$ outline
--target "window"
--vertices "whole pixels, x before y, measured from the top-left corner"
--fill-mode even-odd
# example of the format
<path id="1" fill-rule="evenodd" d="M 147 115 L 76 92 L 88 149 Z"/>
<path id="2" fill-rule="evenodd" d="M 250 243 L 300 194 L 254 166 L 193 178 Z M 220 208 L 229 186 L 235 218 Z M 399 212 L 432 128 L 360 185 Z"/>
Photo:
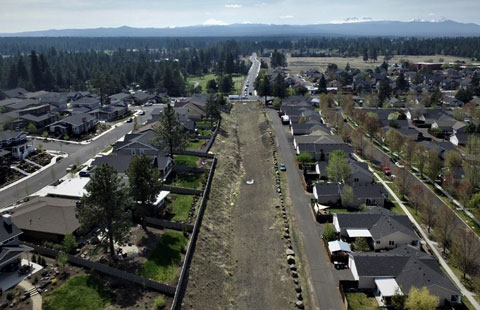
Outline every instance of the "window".
<path id="1" fill-rule="evenodd" d="M 393 241 L 389 241 L 389 245 L 392 246 L 396 243 Z"/>
<path id="2" fill-rule="evenodd" d="M 374 243 L 379 244 L 380 244 L 380 241 L 378 240 Z"/>
<path id="3" fill-rule="evenodd" d="M 359 182 L 359 178 L 354 178 L 354 182 Z"/>
<path id="4" fill-rule="evenodd" d="M 371 204 L 371 200 L 369 199 L 364 200 L 367 201 L 364 203 L 368 206 L 372 205 Z"/>

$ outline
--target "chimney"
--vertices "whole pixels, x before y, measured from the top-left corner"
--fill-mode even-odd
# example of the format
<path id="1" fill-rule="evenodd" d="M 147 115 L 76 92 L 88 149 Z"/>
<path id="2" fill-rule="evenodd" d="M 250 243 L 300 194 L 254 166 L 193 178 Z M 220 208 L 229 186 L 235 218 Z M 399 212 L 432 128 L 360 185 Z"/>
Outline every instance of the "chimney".
<path id="1" fill-rule="evenodd" d="M 12 225 L 11 215 L 9 214 L 4 214 L 2 217 L 4 225 L 9 227 L 10 226 Z"/>

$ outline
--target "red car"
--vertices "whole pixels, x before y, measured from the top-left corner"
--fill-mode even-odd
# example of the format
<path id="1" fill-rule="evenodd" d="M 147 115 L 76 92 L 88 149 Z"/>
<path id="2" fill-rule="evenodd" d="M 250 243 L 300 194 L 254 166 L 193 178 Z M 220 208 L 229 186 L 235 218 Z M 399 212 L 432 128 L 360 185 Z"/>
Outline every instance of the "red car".
<path id="1" fill-rule="evenodd" d="M 384 168 L 383 166 L 383 171 L 385 174 L 385 175 L 389 176 L 391 175 L 391 171 L 390 168 L 389 168 L 385 166 Z"/>

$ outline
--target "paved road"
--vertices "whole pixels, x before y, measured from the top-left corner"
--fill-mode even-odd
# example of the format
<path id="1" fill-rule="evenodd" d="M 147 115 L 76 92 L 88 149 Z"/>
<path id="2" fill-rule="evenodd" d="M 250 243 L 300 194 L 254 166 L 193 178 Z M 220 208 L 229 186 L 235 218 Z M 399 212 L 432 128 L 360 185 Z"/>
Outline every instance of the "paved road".
<path id="1" fill-rule="evenodd" d="M 286 173 L 288 180 L 289 192 L 293 205 L 298 227 L 303 244 L 305 257 L 307 261 L 307 273 L 310 277 L 309 281 L 314 291 L 314 297 L 317 302 L 315 309 L 328 310 L 345 310 L 338 287 L 338 280 L 335 275 L 322 241 L 321 236 L 323 229 L 321 225 L 315 221 L 311 209 L 309 205 L 311 196 L 305 192 L 302 185 L 299 171 L 296 165 L 292 141 L 293 139 L 281 123 L 276 110 L 269 110 L 271 120 L 279 145 L 279 150 L 282 156 L 287 169 Z"/>
<path id="2" fill-rule="evenodd" d="M 61 178 L 67 174 L 66 169 L 70 164 L 80 164 L 95 156 L 99 152 L 103 150 L 109 145 L 115 142 L 133 129 L 133 123 L 125 123 L 118 126 L 113 130 L 109 132 L 87 145 L 78 145 L 54 142 L 52 141 L 48 142 L 42 141 L 43 148 L 49 150 L 57 150 L 69 153 L 68 157 L 63 159 L 51 167 L 33 176 L 14 186 L 0 192 L 0 210 L 33 193 Z M 138 125 L 150 118 L 151 112 L 155 106 L 145 108 L 146 114 L 139 117 Z M 38 144 L 37 140 L 35 143 Z"/>
<path id="3" fill-rule="evenodd" d="M 254 83 L 259 73 L 260 69 L 260 62 L 257 58 L 256 52 L 255 54 L 254 52 L 250 58 L 251 63 L 252 61 L 252 65 L 244 82 L 243 85 L 240 95 L 242 96 L 246 96 L 248 101 L 249 100 L 255 100 L 258 98 L 255 96 Z"/>

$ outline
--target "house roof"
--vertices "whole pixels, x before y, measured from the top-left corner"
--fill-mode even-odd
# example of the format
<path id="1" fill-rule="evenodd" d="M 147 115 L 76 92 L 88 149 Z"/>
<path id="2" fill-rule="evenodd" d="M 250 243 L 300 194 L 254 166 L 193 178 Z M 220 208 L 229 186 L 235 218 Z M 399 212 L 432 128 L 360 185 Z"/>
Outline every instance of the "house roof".
<path id="1" fill-rule="evenodd" d="M 20 229 L 25 230 L 63 235 L 75 232 L 80 226 L 78 219 L 76 217 L 76 200 L 46 197 L 36 197 L 17 208 L 12 216 L 12 220 Z"/>
<path id="2" fill-rule="evenodd" d="M 23 99 L 17 98 L 10 98 L 8 99 L 0 100 L 0 107 L 5 107 L 9 105 L 10 105 L 23 101 Z"/>
<path id="3" fill-rule="evenodd" d="M 351 250 L 350 245 L 346 242 L 339 240 L 334 240 L 336 241 L 332 241 L 328 242 L 328 246 L 330 253 L 333 253 L 338 251 L 351 252 Z"/>
<path id="4" fill-rule="evenodd" d="M 383 253 L 352 253 L 358 275 L 362 277 L 393 277 L 404 292 L 410 291 L 411 287 L 427 287 L 433 295 L 436 289 L 440 288 L 453 292 L 451 294 L 460 295 L 459 291 L 451 281 L 443 273 L 436 259 L 408 245 Z"/>
<path id="5" fill-rule="evenodd" d="M 4 217 L 0 217 L 0 242 L 3 242 L 9 239 L 19 235 L 23 232 L 13 223 L 11 225 L 7 224 L 8 220 Z M 7 217 L 11 219 L 10 215 L 3 215 Z"/>
<path id="6" fill-rule="evenodd" d="M 96 119 L 97 118 L 93 116 L 85 113 L 80 113 L 65 118 L 51 125 L 54 125 L 58 123 L 60 124 L 65 123 L 72 124 L 70 125 L 77 126 L 81 125 L 85 122 L 84 121 L 88 122 Z"/>
<path id="7" fill-rule="evenodd" d="M 4 90 L 3 92 L 7 97 L 11 98 L 21 96 L 27 93 L 27 92 L 28 91 L 23 88 L 14 88 L 16 89 Z"/>
<path id="8" fill-rule="evenodd" d="M 8 105 L 8 108 L 14 110 L 20 110 L 33 106 L 38 105 L 41 103 L 37 100 L 33 99 L 24 99 L 26 100 L 19 101 L 15 103 L 11 104 Z"/>

